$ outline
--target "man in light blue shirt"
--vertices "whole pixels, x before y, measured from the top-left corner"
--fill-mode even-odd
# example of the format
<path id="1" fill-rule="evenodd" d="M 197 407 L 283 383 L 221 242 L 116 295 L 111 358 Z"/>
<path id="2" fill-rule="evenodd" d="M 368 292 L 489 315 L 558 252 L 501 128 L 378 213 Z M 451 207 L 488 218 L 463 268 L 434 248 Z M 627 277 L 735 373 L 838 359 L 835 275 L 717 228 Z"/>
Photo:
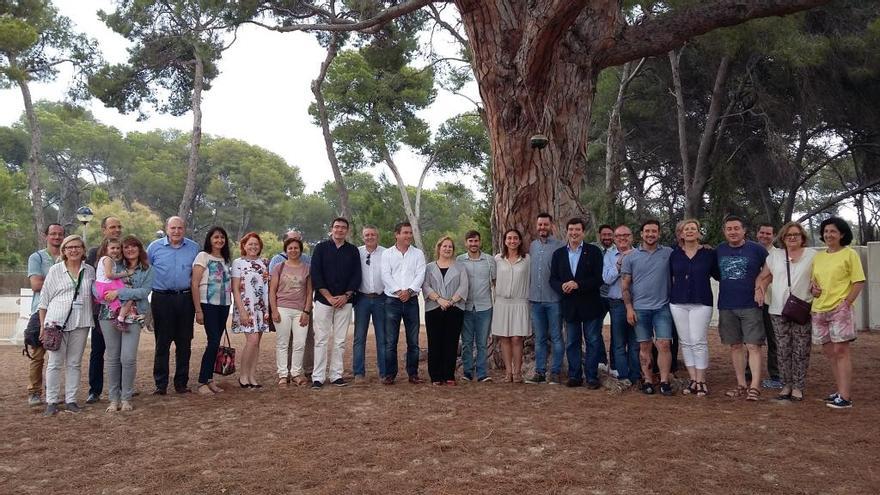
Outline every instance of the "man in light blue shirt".
<path id="1" fill-rule="evenodd" d="M 169 359 L 171 342 L 175 345 L 176 368 L 173 381 L 176 392 L 181 393 L 192 392 L 188 387 L 189 367 L 195 310 L 192 300 L 191 283 L 192 265 L 201 248 L 192 240 L 184 237 L 185 225 L 183 218 L 173 216 L 166 223 L 166 236 L 152 242 L 146 250 L 154 273 L 153 290 L 151 304 L 154 321 L 154 334 L 156 341 L 154 367 L 155 395 L 166 395 L 169 378 Z"/>
<path id="2" fill-rule="evenodd" d="M 34 316 L 37 312 L 40 298 L 40 294 L 46 275 L 61 253 L 60 247 L 65 235 L 64 227 L 57 223 L 50 223 L 44 231 L 47 245 L 45 249 L 38 250 L 30 255 L 28 259 L 27 274 L 33 294 L 31 302 L 30 313 L 32 317 L 27 326 L 35 325 L 39 328 L 39 318 Z M 31 357 L 29 364 L 28 405 L 32 407 L 40 405 L 43 385 L 43 367 L 45 360 L 45 350 L 41 345 L 36 347 L 28 346 Z"/>
<path id="3" fill-rule="evenodd" d="M 492 316 L 492 287 L 496 278 L 496 262 L 492 256 L 481 251 L 481 234 L 474 229 L 464 235 L 467 252 L 458 256 L 456 260 L 463 265 L 468 275 L 468 293 L 466 301 L 461 338 L 461 354 L 464 380 L 470 381 L 476 378 L 480 382 L 491 381 L 487 366 L 487 346 Z"/>
<path id="4" fill-rule="evenodd" d="M 630 228 L 625 225 L 620 225 L 614 230 L 615 248 L 606 251 L 603 261 L 603 280 L 608 288 L 607 297 L 611 319 L 611 352 L 618 377 L 625 386 L 636 384 L 641 377 L 639 358 L 639 347 L 634 328 L 626 319 L 626 309 L 622 296 L 622 286 L 620 271 L 624 258 L 633 252 L 632 245 L 633 236 Z"/>
<path id="5" fill-rule="evenodd" d="M 558 249 L 565 246 L 565 242 L 551 236 L 553 217 L 547 213 L 539 213 L 536 223 L 536 235 L 529 248 L 530 266 L 530 277 L 529 296 L 532 326 L 535 337 L 535 374 L 526 379 L 526 383 L 538 384 L 540 383 L 559 384 L 563 357 L 565 352 L 562 333 L 562 319 L 559 294 L 551 287 L 549 282 L 553 253 Z M 547 374 L 547 354 L 552 344 L 552 362 L 549 378 Z"/>

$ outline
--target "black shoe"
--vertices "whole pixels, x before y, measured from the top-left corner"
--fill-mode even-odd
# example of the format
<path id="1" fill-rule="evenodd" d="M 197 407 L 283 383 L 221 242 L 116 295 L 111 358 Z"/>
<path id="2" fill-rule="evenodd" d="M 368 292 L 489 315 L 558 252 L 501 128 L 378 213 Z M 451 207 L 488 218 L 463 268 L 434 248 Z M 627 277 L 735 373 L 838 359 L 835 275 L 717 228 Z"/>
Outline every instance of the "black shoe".
<path id="1" fill-rule="evenodd" d="M 133 392 L 132 393 L 132 397 L 137 397 L 141 394 L 140 393 L 139 391 L 135 391 Z"/>
<path id="2" fill-rule="evenodd" d="M 78 413 L 82 411 L 82 409 L 74 402 L 70 402 L 65 404 L 65 409 L 67 412 L 74 413 Z"/>
<path id="3" fill-rule="evenodd" d="M 322 382 L 318 381 L 313 381 L 311 387 L 311 389 L 321 389 L 322 387 Z"/>
<path id="4" fill-rule="evenodd" d="M 469 373 L 465 373 L 462 375 L 462 379 L 465 381 L 469 382 L 473 381 L 473 376 Z"/>
<path id="5" fill-rule="evenodd" d="M 58 411 L 57 405 L 52 403 L 48 403 L 46 408 L 43 414 L 43 416 L 49 417 L 55 415 Z"/>
<path id="6" fill-rule="evenodd" d="M 393 385 L 395 382 L 395 378 L 393 377 L 387 376 L 382 379 L 382 384 L 385 385 Z"/>
<path id="7" fill-rule="evenodd" d="M 331 384 L 338 387 L 344 387 L 349 385 L 348 381 L 347 383 L 343 378 L 339 378 L 337 379 L 332 381 Z"/>
<path id="8" fill-rule="evenodd" d="M 525 383 L 530 384 L 537 384 L 546 383 L 546 375 L 542 373 L 536 373 L 525 380 Z"/>
<path id="9" fill-rule="evenodd" d="M 659 388 L 661 395 L 668 396 L 672 396 L 673 392 L 672 388 L 670 384 L 666 382 L 661 382 L 659 386 Z"/>
<path id="10" fill-rule="evenodd" d="M 579 379 L 573 379 L 569 378 L 566 384 L 568 388 L 569 387 L 580 387 L 583 385 L 583 381 Z"/>
<path id="11" fill-rule="evenodd" d="M 158 395 L 163 396 L 167 394 L 167 390 L 163 388 L 156 388 L 152 393 L 152 395 Z"/>
<path id="12" fill-rule="evenodd" d="M 600 388 L 601 388 L 600 382 L 597 380 L 588 380 L 586 383 L 586 387 L 591 390 L 596 390 Z"/>
<path id="13" fill-rule="evenodd" d="M 87 398 L 86 401 L 87 404 L 91 404 L 99 402 L 100 398 L 99 394 L 90 393 Z"/>
<path id="14" fill-rule="evenodd" d="M 187 387 L 175 387 L 175 392 L 179 394 L 185 394 L 192 393 L 191 389 Z"/>
<path id="15" fill-rule="evenodd" d="M 644 382 L 641 388 L 642 393 L 646 394 L 647 395 L 652 395 L 656 392 L 652 383 Z"/>

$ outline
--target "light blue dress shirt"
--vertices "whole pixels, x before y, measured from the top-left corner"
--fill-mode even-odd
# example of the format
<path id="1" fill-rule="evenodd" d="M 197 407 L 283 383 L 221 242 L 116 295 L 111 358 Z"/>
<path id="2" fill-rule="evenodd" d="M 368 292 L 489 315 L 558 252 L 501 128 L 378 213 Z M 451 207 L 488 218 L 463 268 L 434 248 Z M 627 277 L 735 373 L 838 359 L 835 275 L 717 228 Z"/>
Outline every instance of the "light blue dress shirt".
<path id="1" fill-rule="evenodd" d="M 180 246 L 173 247 L 166 236 L 151 243 L 147 249 L 148 257 L 154 272 L 153 290 L 185 290 L 191 287 L 192 264 L 201 249 L 198 244 L 188 238 L 184 238 Z"/>

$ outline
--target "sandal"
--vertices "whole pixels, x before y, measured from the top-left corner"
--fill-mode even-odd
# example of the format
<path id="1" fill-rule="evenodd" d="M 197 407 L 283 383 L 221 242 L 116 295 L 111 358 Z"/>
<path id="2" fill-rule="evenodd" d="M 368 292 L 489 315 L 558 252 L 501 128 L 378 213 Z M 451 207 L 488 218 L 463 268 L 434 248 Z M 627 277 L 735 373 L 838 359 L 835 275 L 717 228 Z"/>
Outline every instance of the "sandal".
<path id="1" fill-rule="evenodd" d="M 725 392 L 725 396 L 733 398 L 739 398 L 745 396 L 747 392 L 746 386 L 737 386 L 735 389 L 729 390 Z"/>
<path id="2" fill-rule="evenodd" d="M 285 376 L 285 378 L 279 378 L 278 382 L 278 386 L 281 387 L 286 387 L 288 384 L 288 380 Z"/>
<path id="3" fill-rule="evenodd" d="M 803 401 L 804 399 L 803 392 L 801 392 L 801 395 L 794 395 L 793 391 L 791 395 L 790 393 L 790 400 L 796 402 Z"/>
<path id="4" fill-rule="evenodd" d="M 790 393 L 781 393 L 776 396 L 776 400 L 782 401 L 791 400 L 792 400 L 792 394 Z"/>
<path id="5" fill-rule="evenodd" d="M 683 395 L 687 395 L 696 394 L 698 390 L 697 383 L 697 382 L 693 380 L 689 380 L 689 382 L 688 386 L 682 389 L 682 393 Z"/>
<path id="6" fill-rule="evenodd" d="M 709 392 L 707 388 L 706 382 L 697 382 L 697 389 L 695 395 L 698 397 L 703 397 L 708 396 Z"/>
<path id="7" fill-rule="evenodd" d="M 746 400 L 751 401 L 756 401 L 760 400 L 761 392 L 760 390 L 756 388 L 751 387 L 747 389 L 747 393 Z"/>

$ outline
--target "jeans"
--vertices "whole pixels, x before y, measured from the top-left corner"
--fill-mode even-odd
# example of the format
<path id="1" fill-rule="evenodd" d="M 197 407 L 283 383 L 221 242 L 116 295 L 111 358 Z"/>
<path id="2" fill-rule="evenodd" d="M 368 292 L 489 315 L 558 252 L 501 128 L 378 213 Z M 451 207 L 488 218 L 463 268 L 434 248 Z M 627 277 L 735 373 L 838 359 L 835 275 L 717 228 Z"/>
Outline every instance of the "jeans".
<path id="1" fill-rule="evenodd" d="M 385 369 L 387 378 L 395 379 L 398 371 L 397 352 L 401 319 L 404 323 L 407 350 L 406 351 L 406 372 L 411 377 L 418 377 L 419 347 L 419 303 L 417 297 L 413 297 L 405 303 L 394 297 L 385 297 L 385 304 L 386 324 L 385 322 L 386 362 Z"/>
<path id="2" fill-rule="evenodd" d="M 463 319 L 463 311 L 455 306 L 445 310 L 438 308 L 425 313 L 425 323 L 428 340 L 428 372 L 432 382 L 445 382 L 455 379 L 455 373 L 458 345 Z"/>
<path id="3" fill-rule="evenodd" d="M 105 336 L 106 350 L 106 360 L 108 391 L 108 398 L 111 402 L 130 401 L 132 397 L 136 372 L 136 363 L 141 327 L 140 323 L 132 323 L 127 326 L 127 331 L 121 332 L 114 328 L 114 320 L 99 320 L 100 327 Z"/>
<path id="4" fill-rule="evenodd" d="M 300 326 L 300 319 L 303 311 L 296 309 L 281 307 L 277 308 L 282 321 L 276 323 L 276 365 L 277 377 L 286 379 L 289 375 L 295 378 L 304 374 L 303 368 L 308 330 L 308 325 Z M 291 336 L 293 337 L 291 347 Z M 313 321 L 309 317 L 309 322 Z"/>
<path id="5" fill-rule="evenodd" d="M 552 361 L 551 372 L 557 374 L 561 372 L 562 361 L 565 351 L 562 333 L 562 320 L 560 303 L 530 302 L 532 326 L 535 337 L 535 373 L 545 374 L 547 369 L 548 339 L 552 349 Z"/>
<path id="6" fill-rule="evenodd" d="M 213 377 L 216 358 L 220 343 L 221 338 L 226 328 L 226 323 L 230 310 L 230 306 L 226 305 L 214 305 L 202 303 L 201 307 L 203 314 L 204 327 L 207 339 L 207 344 L 202 358 L 201 363 L 198 381 L 201 384 L 206 384 L 212 381 Z"/>
<path id="7" fill-rule="evenodd" d="M 611 320 L 611 337 L 612 352 L 619 379 L 628 379 L 635 384 L 641 377 L 639 355 L 639 346 L 633 326 L 628 323 L 626 316 L 626 307 L 622 300 L 612 299 L 608 301 Z"/>
<path id="8" fill-rule="evenodd" d="M 154 291 L 152 295 L 151 307 L 154 319 L 154 334 L 156 343 L 153 374 L 157 390 L 166 390 L 168 385 L 170 349 L 172 342 L 175 346 L 175 372 L 173 380 L 175 389 L 179 391 L 187 388 L 189 377 L 189 370 L 193 333 L 194 309 L 191 293 L 165 294 Z"/>
<path id="9" fill-rule="evenodd" d="M 602 327 L 602 319 L 597 318 L 583 322 L 577 321 L 566 321 L 566 352 L 569 365 L 568 371 L 569 379 L 580 380 L 583 374 L 582 363 L 584 363 L 587 381 L 598 381 L 598 367 L 600 356 L 604 348 L 601 331 Z M 582 341 L 586 341 L 586 359 L 582 358 L 583 354 L 581 346 Z"/>
<path id="10" fill-rule="evenodd" d="M 483 311 L 469 310 L 464 312 L 461 334 L 461 353 L 463 372 L 466 376 L 482 379 L 488 375 L 487 362 L 487 347 L 493 311 L 489 308 Z M 476 363 L 474 361 L 476 355 Z"/>
<path id="11" fill-rule="evenodd" d="M 98 396 L 102 393 L 103 387 L 104 365 L 104 356 L 106 347 L 102 331 L 99 325 L 97 325 L 91 329 L 91 347 L 89 361 L 89 374 L 88 378 L 89 388 L 89 393 Z M 99 321 L 96 317 L 93 321 Z"/>
<path id="12" fill-rule="evenodd" d="M 611 332 L 609 346 L 607 353 L 604 347 L 604 341 L 602 352 L 600 356 L 600 363 L 608 365 L 608 370 L 615 369 L 615 358 L 613 353 L 614 337 Z M 610 312 L 610 299 L 606 297 L 601 297 L 602 305 L 602 312 L 601 319 L 604 321 L 605 316 Z"/>
<path id="13" fill-rule="evenodd" d="M 372 318 L 376 344 L 378 377 L 383 378 L 385 374 L 385 296 L 371 297 L 359 293 L 354 308 L 354 324 L 352 369 L 355 376 L 366 376 L 365 363 L 366 344 L 369 324 Z"/>

